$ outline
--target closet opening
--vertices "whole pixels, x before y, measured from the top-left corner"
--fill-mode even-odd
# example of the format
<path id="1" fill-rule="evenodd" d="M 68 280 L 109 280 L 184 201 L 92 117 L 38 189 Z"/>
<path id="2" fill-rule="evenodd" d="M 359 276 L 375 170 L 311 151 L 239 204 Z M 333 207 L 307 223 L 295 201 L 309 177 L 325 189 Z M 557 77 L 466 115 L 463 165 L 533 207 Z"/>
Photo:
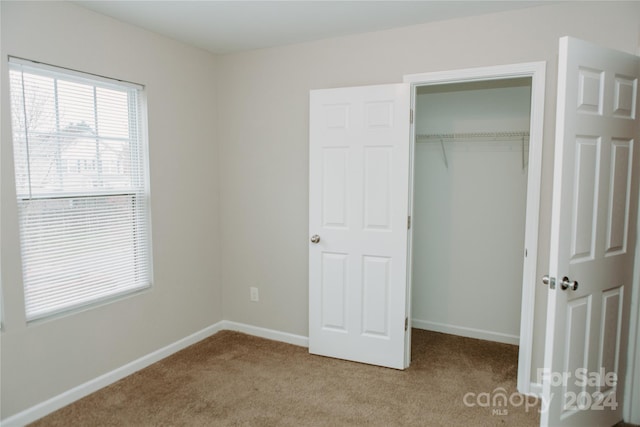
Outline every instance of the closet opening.
<path id="1" fill-rule="evenodd" d="M 527 240 L 537 239 L 537 212 L 539 200 L 539 159 L 534 151 L 534 173 L 530 173 L 532 118 L 534 89 L 534 75 L 427 84 L 415 83 L 413 87 L 414 122 L 410 249 L 410 278 L 409 311 L 413 328 L 515 345 L 521 345 L 521 328 L 530 342 L 533 328 L 533 301 L 524 302 L 533 295 L 532 273 L 535 269 L 536 253 L 528 253 Z M 518 359 L 527 364 L 526 369 L 518 369 L 518 388 L 524 393 L 530 392 L 531 342 Z M 535 236 L 527 235 L 527 220 L 535 222 Z M 528 200 L 535 200 L 535 216 L 527 208 Z M 534 182 L 533 192 L 529 191 L 532 178 Z M 528 295 L 523 300 L 523 288 Z"/>

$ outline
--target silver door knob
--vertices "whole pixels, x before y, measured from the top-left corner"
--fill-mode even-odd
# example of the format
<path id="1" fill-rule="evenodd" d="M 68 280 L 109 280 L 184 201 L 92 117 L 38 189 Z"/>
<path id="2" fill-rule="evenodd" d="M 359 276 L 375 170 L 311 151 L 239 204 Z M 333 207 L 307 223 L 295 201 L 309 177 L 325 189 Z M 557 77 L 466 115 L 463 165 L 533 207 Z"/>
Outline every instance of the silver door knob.
<path id="1" fill-rule="evenodd" d="M 561 285 L 561 290 L 565 290 L 569 289 L 575 291 L 578 289 L 578 282 L 576 281 L 570 281 L 568 277 L 564 276 L 562 280 Z"/>
<path id="2" fill-rule="evenodd" d="M 320 239 L 320 236 L 318 235 L 313 235 L 310 239 L 311 242 L 315 244 L 319 243 Z"/>

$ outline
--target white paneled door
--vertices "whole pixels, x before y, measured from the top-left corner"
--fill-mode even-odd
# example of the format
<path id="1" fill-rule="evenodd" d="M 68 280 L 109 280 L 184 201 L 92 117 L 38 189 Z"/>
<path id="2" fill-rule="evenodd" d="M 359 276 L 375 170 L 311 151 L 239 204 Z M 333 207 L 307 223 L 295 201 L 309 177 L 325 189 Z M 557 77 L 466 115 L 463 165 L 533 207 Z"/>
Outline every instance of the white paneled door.
<path id="1" fill-rule="evenodd" d="M 545 370 L 542 374 L 544 402 L 541 424 L 555 426 L 610 426 L 621 420 L 622 393 L 621 382 L 624 378 L 629 301 L 631 291 L 637 218 L 639 153 L 637 145 L 638 131 L 638 84 L 640 61 L 638 57 L 598 47 L 574 38 L 562 38 L 560 43 L 557 122 L 550 264 L 550 275 L 545 281 L 549 285 L 545 356 Z"/>
<path id="2" fill-rule="evenodd" d="M 407 293 L 407 235 L 409 178 L 410 86 L 406 84 L 315 90 L 310 92 L 310 171 L 309 290 L 309 352 L 316 354 L 401 369 L 405 368 L 405 324 Z"/>

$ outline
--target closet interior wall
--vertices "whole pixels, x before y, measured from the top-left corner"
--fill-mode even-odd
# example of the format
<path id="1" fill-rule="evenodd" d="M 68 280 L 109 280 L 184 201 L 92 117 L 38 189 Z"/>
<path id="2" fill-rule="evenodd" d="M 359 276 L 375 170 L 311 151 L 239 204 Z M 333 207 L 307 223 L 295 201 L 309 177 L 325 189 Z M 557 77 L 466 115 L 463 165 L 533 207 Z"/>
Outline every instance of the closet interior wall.
<path id="1" fill-rule="evenodd" d="M 419 87 L 416 96 L 416 132 L 413 224 L 412 323 L 414 327 L 518 345 L 519 335 L 523 268 L 527 179 L 528 137 L 530 117 L 531 79 L 515 79 L 427 86 Z"/>

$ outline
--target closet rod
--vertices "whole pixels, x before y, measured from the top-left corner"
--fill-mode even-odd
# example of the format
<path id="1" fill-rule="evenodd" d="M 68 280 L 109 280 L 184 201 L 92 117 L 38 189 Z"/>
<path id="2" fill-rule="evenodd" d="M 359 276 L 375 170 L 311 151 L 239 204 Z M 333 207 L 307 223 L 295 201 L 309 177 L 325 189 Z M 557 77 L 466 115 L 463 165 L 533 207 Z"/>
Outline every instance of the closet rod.
<path id="1" fill-rule="evenodd" d="M 416 134 L 416 141 L 424 141 L 433 140 L 437 141 L 448 140 L 482 139 L 499 140 L 503 139 L 528 138 L 530 133 L 527 131 L 522 131 L 518 132 L 481 132 L 459 133 L 429 134 Z"/>

